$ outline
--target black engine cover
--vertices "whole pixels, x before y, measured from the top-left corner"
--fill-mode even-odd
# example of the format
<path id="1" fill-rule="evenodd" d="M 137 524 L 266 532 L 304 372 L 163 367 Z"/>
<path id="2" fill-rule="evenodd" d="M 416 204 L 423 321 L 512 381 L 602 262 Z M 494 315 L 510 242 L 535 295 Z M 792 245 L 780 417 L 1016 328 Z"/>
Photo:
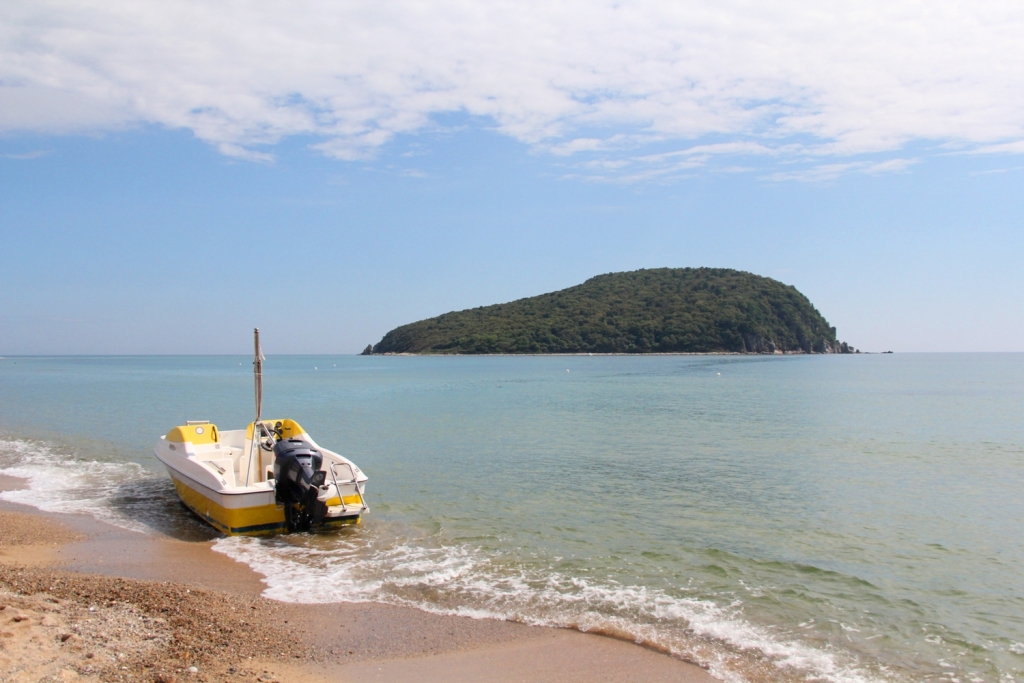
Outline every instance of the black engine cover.
<path id="1" fill-rule="evenodd" d="M 325 476 L 321 469 L 323 458 L 321 453 L 307 443 L 299 439 L 282 439 L 274 445 L 274 454 L 275 496 L 278 503 L 285 505 L 285 514 L 289 531 L 307 530 L 311 523 L 319 523 L 327 513 L 326 505 L 317 500 L 317 491 Z"/>

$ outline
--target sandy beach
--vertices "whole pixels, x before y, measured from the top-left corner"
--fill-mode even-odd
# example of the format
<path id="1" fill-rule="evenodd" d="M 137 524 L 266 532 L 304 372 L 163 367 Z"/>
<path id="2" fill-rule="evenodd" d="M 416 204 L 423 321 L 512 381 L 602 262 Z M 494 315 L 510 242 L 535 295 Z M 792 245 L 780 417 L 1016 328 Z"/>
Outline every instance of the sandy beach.
<path id="1" fill-rule="evenodd" d="M 245 566 L 211 550 L 209 542 L 185 542 L 153 534 L 131 532 L 83 516 L 46 513 L 5 502 L 0 505 L 0 681 L 215 681 L 224 680 L 341 682 L 356 681 L 545 681 L 558 682 L 643 681 L 710 682 L 716 680 L 697 666 L 635 644 L 605 636 L 491 620 L 436 615 L 409 608 L 372 603 L 288 604 L 261 598 L 261 577 Z M 0 490 L 21 486 L 20 480 L 0 477 Z"/>

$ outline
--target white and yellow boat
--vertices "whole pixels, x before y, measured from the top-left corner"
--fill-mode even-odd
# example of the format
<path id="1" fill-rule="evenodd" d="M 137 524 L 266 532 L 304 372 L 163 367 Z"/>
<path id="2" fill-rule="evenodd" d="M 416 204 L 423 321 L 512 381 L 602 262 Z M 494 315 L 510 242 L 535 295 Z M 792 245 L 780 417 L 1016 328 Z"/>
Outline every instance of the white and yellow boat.
<path id="1" fill-rule="evenodd" d="M 262 361 L 256 329 L 256 419 L 244 429 L 223 432 L 207 421 L 192 421 L 172 429 L 158 441 L 154 454 L 166 467 L 184 504 L 217 529 L 228 535 L 264 535 L 360 522 L 361 515 L 369 510 L 364 497 L 367 478 L 354 463 L 339 454 L 319 446 L 296 421 L 289 419 L 262 419 Z"/>

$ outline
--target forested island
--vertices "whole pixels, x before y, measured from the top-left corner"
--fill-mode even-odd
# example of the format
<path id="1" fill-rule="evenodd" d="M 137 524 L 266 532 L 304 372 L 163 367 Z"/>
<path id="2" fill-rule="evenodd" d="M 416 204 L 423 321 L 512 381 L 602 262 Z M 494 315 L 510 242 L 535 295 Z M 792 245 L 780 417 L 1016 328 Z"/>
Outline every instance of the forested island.
<path id="1" fill-rule="evenodd" d="M 551 354 L 574 353 L 851 353 L 856 350 L 836 340 L 836 331 L 800 291 L 773 279 L 733 269 L 703 268 L 662 268 L 598 275 L 575 287 L 505 303 L 449 313 L 396 328 L 386 334 L 379 343 L 366 349 L 365 354 Z"/>

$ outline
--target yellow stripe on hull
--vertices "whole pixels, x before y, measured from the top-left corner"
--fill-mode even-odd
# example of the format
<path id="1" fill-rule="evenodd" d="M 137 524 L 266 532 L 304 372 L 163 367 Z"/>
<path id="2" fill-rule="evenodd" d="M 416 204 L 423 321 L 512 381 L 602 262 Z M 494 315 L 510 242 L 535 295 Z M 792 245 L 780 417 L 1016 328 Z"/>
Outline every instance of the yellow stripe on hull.
<path id="1" fill-rule="evenodd" d="M 229 509 L 222 506 L 196 491 L 177 478 L 172 476 L 178 496 L 186 506 L 221 532 L 230 535 L 260 536 L 283 532 L 287 530 L 283 507 L 275 504 Z M 329 518 L 324 520 L 323 525 L 339 525 L 359 523 L 360 519 L 358 515 L 339 518 Z M 345 496 L 345 504 L 360 504 L 359 496 Z M 335 504 L 336 498 L 328 504 Z"/>
<path id="2" fill-rule="evenodd" d="M 349 495 L 344 497 L 344 501 L 346 505 L 357 505 L 362 506 L 362 498 L 358 495 Z M 341 501 L 339 497 L 335 497 L 326 501 L 327 506 L 336 506 L 341 505 Z"/>

